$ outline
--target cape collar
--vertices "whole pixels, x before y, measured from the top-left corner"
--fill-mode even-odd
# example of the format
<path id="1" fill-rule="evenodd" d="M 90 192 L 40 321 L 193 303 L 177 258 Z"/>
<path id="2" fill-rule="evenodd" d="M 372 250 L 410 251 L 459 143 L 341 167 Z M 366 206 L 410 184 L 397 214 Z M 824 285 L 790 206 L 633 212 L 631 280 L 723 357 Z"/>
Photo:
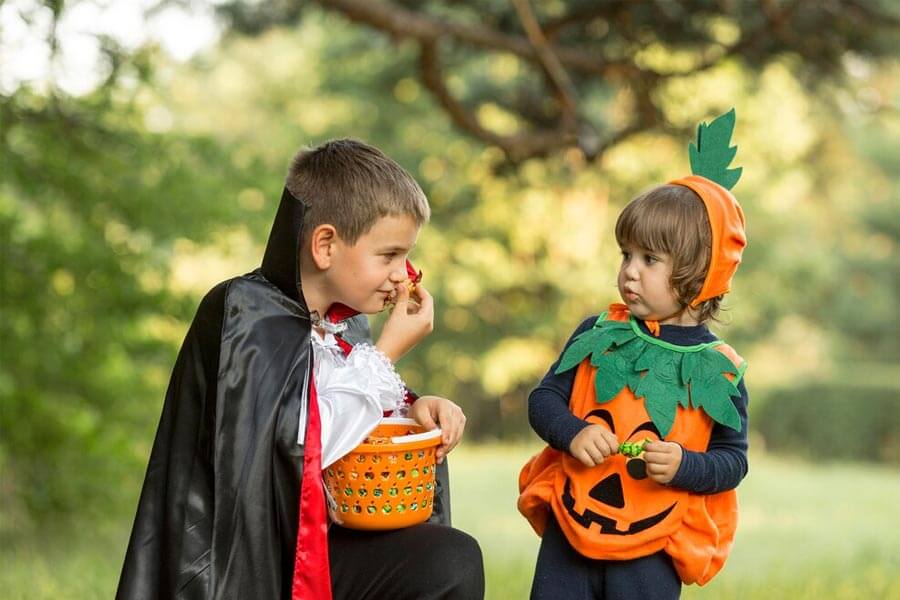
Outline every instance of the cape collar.
<path id="1" fill-rule="evenodd" d="M 299 262 L 302 228 L 307 204 L 301 200 L 294 197 L 287 188 L 284 188 L 280 202 L 269 237 L 262 262 L 261 271 L 264 277 L 279 288 L 285 295 L 302 306 L 308 313 L 308 308 L 302 294 Z"/>

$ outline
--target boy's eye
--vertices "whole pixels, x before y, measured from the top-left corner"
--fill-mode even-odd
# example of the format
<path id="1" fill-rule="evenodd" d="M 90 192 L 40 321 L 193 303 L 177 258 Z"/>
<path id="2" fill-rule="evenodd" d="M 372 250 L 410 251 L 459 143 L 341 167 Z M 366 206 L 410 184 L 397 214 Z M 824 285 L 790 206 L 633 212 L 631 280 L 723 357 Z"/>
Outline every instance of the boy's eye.
<path id="1" fill-rule="evenodd" d="M 624 251 L 625 250 L 621 251 L 621 252 L 623 260 L 628 260 L 630 257 L 630 252 Z"/>
<path id="2" fill-rule="evenodd" d="M 646 264 L 650 265 L 660 261 L 658 258 L 652 255 L 646 255 L 645 258 Z"/>

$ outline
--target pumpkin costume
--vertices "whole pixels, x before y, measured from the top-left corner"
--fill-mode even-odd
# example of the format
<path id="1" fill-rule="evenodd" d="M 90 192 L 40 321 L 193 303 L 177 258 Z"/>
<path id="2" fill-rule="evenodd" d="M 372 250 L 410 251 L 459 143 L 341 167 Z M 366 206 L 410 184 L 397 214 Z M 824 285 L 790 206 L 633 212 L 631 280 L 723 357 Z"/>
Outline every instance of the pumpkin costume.
<path id="1" fill-rule="evenodd" d="M 568 545 L 584 558 L 596 560 L 599 569 L 613 561 L 636 561 L 665 552 L 679 578 L 684 583 L 706 584 L 721 568 L 729 553 L 737 524 L 737 500 L 734 488 L 746 472 L 746 390 L 742 382 L 746 362 L 729 346 L 714 337 L 703 325 L 683 327 L 642 321 L 632 316 L 624 305 L 614 303 L 607 312 L 582 324 L 572 337 L 563 354 L 528 400 L 531 425 L 550 445 L 526 464 L 520 474 L 518 508 L 539 535 L 561 531 Z M 734 185 L 741 170 L 727 168 L 736 149 L 728 147 L 735 116 L 732 111 L 699 129 L 697 146 L 692 146 L 691 159 L 694 175 L 669 182 L 691 188 L 704 204 L 710 223 L 712 243 L 711 261 L 701 290 L 690 306 L 727 293 L 746 244 L 744 214 L 730 191 L 709 177 Z M 568 453 L 571 442 L 580 430 L 592 424 L 602 424 L 615 434 L 626 452 L 611 455 L 598 465 L 589 468 Z M 675 442 L 682 446 L 683 456 L 678 472 L 668 485 L 659 484 L 647 477 L 638 442 L 645 439 Z M 567 415 L 560 409 L 564 397 Z"/>

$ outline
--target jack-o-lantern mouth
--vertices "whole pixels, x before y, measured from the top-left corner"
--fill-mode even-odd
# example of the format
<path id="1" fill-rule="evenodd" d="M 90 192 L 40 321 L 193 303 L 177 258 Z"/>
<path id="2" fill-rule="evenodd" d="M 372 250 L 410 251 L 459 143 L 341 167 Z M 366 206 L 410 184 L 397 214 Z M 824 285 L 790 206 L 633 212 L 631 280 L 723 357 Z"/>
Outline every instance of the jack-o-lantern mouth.
<path id="1" fill-rule="evenodd" d="M 619 535 L 633 535 L 655 526 L 666 518 L 676 506 L 677 502 L 673 504 L 666 509 L 652 516 L 632 522 L 627 530 L 622 531 L 617 528 L 616 520 L 600 514 L 586 508 L 582 514 L 574 510 L 575 500 L 571 493 L 570 480 L 567 479 L 561 499 L 565 508 L 574 521 L 586 529 L 593 523 L 600 525 L 600 534 Z"/>

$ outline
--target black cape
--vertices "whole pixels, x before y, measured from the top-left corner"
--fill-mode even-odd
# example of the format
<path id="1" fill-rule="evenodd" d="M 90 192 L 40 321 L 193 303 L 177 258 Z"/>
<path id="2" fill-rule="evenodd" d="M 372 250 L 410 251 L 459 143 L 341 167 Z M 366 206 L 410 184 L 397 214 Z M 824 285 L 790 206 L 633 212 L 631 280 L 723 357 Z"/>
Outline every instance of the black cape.
<path id="1" fill-rule="evenodd" d="M 302 296 L 298 260 L 304 204 L 284 190 L 260 269 L 218 284 L 203 298 L 178 355 L 166 395 L 118 587 L 116 599 L 147 599 L 290 598 L 294 562 L 304 447 L 298 443 L 299 426 L 305 419 L 311 351 L 309 311 Z M 449 489 L 445 462 L 438 470 L 439 488 L 432 520 L 449 524 Z M 371 339 L 366 316 L 353 317 L 345 337 L 352 343 Z"/>

